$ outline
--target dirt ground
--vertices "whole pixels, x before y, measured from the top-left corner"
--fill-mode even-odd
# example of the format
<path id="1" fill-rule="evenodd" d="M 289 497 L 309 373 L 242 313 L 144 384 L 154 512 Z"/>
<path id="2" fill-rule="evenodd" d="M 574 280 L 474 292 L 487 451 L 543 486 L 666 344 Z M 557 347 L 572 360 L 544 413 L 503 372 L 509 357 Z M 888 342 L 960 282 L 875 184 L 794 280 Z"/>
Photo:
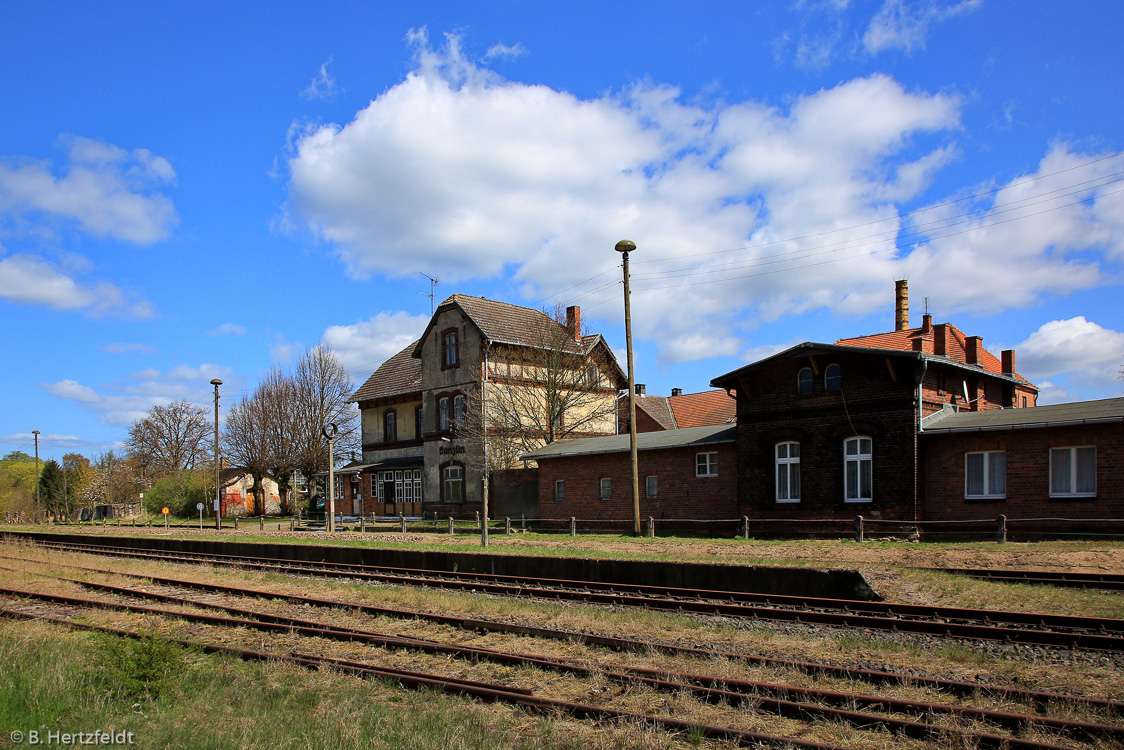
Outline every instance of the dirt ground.
<path id="1" fill-rule="evenodd" d="M 493 553 L 541 554 L 572 556 L 619 556 L 733 564 L 796 565 L 856 568 L 900 567 L 1033 569 L 1124 574 L 1124 542 L 1084 541 L 1011 542 L 1001 545 L 989 542 L 961 543 L 869 542 L 862 544 L 842 540 L 790 542 L 661 538 L 539 536 L 491 534 L 489 551 Z M 287 538 L 309 545 L 327 542 L 325 532 L 260 531 L 252 521 L 239 530 L 178 529 L 115 527 L 54 527 L 49 530 L 112 536 L 130 534 L 170 536 L 180 538 L 266 539 L 280 541 Z M 479 550 L 477 538 L 469 535 L 449 536 L 441 533 L 337 532 L 333 539 L 363 542 L 371 546 L 426 545 L 452 546 L 471 551 Z M 10 526 L 12 530 L 48 530 L 41 527 Z"/>

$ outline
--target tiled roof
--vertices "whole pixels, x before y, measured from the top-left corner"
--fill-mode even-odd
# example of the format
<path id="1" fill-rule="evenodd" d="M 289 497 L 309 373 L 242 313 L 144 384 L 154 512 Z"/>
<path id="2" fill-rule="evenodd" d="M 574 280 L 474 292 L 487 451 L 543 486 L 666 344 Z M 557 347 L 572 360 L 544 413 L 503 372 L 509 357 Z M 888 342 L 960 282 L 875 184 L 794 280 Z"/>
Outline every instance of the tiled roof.
<path id="1" fill-rule="evenodd" d="M 930 343 L 926 349 L 929 354 L 933 354 L 932 340 L 937 336 L 937 328 L 942 327 L 946 330 L 944 355 L 960 363 L 967 363 L 967 336 L 952 323 L 934 325 L 927 329 L 921 327 L 877 334 L 840 339 L 835 342 L 836 345 L 904 351 L 914 351 L 914 340 L 923 336 L 930 338 Z M 1003 375 L 1002 362 L 981 346 L 978 351 L 978 366 L 990 373 Z M 1015 373 L 1015 378 L 1030 383 L 1024 378 Z"/>
<path id="2" fill-rule="evenodd" d="M 543 345 L 544 341 L 553 341 L 556 334 L 569 337 L 565 327 L 544 312 L 503 302 L 458 293 L 450 296 L 440 304 L 438 311 L 449 305 L 456 305 L 476 325 L 486 339 L 494 342 L 534 347 Z M 576 352 L 579 345 L 576 341 L 574 348 Z"/>
<path id="3" fill-rule="evenodd" d="M 421 390 L 421 360 L 413 357 L 413 352 L 418 342 L 414 342 L 382 364 L 351 397 L 351 402 L 357 402 Z"/>
<path id="4" fill-rule="evenodd" d="M 675 423 L 680 428 L 688 428 L 731 423 L 736 414 L 736 401 L 728 396 L 724 390 L 714 390 L 697 393 L 669 397 L 669 405 L 674 414 Z"/>
<path id="5" fill-rule="evenodd" d="M 735 442 L 736 425 L 723 425 L 639 433 L 637 437 L 637 447 L 639 451 Z M 536 460 L 569 456 L 626 452 L 630 451 L 630 436 L 626 434 L 613 436 L 556 441 L 521 457 L 527 460 Z"/>
<path id="6" fill-rule="evenodd" d="M 1024 429 L 1069 424 L 1085 424 L 1101 422 L 1124 421 L 1124 397 L 1098 400 L 1022 408 L 979 411 L 964 411 L 957 413 L 950 410 L 939 412 L 926 419 L 923 433 L 1002 430 L 1007 429 Z"/>
<path id="7" fill-rule="evenodd" d="M 675 415 L 669 402 L 669 397 L 650 395 L 645 394 L 636 396 L 636 409 L 642 410 L 665 430 L 673 430 L 677 428 Z M 628 402 L 626 398 L 622 398 L 622 405 L 625 419 L 627 419 Z"/>

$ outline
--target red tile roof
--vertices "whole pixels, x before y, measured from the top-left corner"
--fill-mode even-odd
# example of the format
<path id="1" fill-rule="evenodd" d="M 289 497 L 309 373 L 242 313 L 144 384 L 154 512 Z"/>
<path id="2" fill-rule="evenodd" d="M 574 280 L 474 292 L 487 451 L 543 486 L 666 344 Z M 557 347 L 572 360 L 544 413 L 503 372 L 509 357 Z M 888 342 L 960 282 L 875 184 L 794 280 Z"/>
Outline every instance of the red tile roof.
<path id="1" fill-rule="evenodd" d="M 736 402 L 723 390 L 713 390 L 691 394 L 685 394 L 669 397 L 668 401 L 674 414 L 677 428 L 687 428 L 727 424 L 736 417 Z"/>

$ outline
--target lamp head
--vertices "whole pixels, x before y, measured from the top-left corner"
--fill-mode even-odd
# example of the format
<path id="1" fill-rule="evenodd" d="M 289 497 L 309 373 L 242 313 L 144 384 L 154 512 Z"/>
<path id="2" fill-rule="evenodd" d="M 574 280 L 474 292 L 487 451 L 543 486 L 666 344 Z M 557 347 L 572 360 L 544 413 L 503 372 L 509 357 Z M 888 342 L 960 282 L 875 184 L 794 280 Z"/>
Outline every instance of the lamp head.
<path id="1" fill-rule="evenodd" d="M 623 239 L 616 244 L 615 249 L 618 252 L 625 253 L 633 251 L 637 248 L 633 241 L 627 239 Z"/>
<path id="2" fill-rule="evenodd" d="M 211 384 L 217 387 L 218 386 L 222 385 L 222 381 L 220 379 L 216 378 L 210 381 L 210 385 Z"/>

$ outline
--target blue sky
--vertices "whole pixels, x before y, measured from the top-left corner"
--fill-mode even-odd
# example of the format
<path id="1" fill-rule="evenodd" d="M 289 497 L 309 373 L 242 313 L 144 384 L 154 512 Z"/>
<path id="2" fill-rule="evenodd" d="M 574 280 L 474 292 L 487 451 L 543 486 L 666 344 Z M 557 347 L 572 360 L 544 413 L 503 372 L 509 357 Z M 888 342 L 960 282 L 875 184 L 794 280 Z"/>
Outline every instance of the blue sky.
<path id="1" fill-rule="evenodd" d="M 1124 248 L 1124 124 L 1120 104 L 1122 3 L 897 0 L 734 3 L 431 2 L 425 3 L 69 3 L 7 2 L 0 43 L 0 310 L 4 323 L 0 451 L 31 450 L 34 428 L 44 457 L 75 450 L 92 455 L 116 446 L 148 407 L 182 398 L 210 407 L 210 378 L 222 378 L 224 405 L 253 387 L 264 372 L 323 340 L 336 350 L 358 382 L 420 332 L 430 312 L 428 275 L 438 279 L 437 299 L 458 291 L 535 307 L 580 304 L 586 324 L 624 350 L 618 240 L 632 238 L 637 379 L 652 393 L 704 390 L 712 377 L 802 341 L 825 341 L 892 329 L 893 280 L 908 277 L 914 325 L 927 305 L 937 322 L 952 322 L 993 350 L 1016 348 L 1018 370 L 1042 388 L 1042 404 L 1121 395 L 1124 307 L 1118 303 Z"/>

